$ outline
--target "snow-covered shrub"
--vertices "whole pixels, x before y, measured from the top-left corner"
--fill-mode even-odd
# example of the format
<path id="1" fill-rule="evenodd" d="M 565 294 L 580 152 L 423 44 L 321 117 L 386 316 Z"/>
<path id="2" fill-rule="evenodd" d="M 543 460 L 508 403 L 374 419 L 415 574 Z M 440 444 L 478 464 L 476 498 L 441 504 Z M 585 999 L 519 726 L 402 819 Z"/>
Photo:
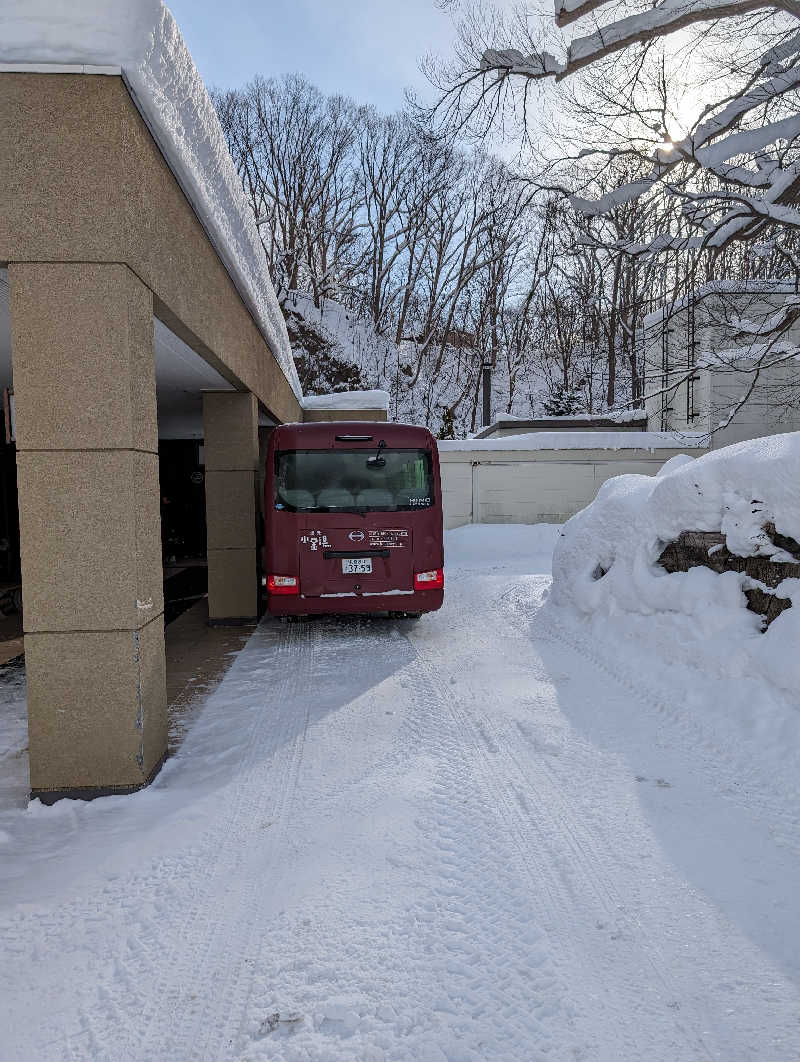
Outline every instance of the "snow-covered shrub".
<path id="1" fill-rule="evenodd" d="M 685 531 L 722 532 L 729 552 L 741 557 L 766 557 L 783 564 L 800 559 L 773 542 L 764 525 L 773 525 L 777 537 L 800 542 L 800 432 L 737 443 L 694 460 L 683 455 L 667 463 L 656 478 L 627 474 L 604 483 L 593 503 L 565 524 L 554 553 L 552 602 L 590 616 L 677 614 L 697 621 L 680 635 L 737 646 L 754 666 L 786 689 L 800 690 L 800 579 L 785 579 L 775 592 L 793 602 L 761 636 L 761 619 L 747 610 L 744 591 L 750 585 L 747 575 L 731 571 L 720 574 L 703 567 L 668 574 L 657 562 L 665 547 Z"/>

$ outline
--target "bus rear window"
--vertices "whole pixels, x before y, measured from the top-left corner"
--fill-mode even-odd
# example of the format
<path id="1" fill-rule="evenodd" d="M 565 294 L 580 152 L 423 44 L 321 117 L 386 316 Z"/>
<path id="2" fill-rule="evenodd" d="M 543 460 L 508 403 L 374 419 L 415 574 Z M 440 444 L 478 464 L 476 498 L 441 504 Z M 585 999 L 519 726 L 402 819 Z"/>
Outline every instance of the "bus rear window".
<path id="1" fill-rule="evenodd" d="M 348 451 L 295 450 L 279 452 L 276 456 L 275 508 L 279 510 L 314 513 L 379 511 L 383 512 L 412 511 L 431 507 L 434 501 L 431 452 L 420 449 L 405 450 L 384 448 L 379 451 L 363 449 Z"/>

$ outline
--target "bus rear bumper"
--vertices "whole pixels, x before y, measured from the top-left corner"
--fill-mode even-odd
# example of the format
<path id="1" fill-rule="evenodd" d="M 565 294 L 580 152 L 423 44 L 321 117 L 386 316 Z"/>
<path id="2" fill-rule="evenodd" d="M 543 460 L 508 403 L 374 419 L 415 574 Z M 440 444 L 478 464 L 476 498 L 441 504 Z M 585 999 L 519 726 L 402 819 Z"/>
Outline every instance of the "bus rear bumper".
<path id="1" fill-rule="evenodd" d="M 267 594 L 267 612 L 274 616 L 296 616 L 332 614 L 366 614 L 392 612 L 422 613 L 436 611 L 442 607 L 444 590 L 428 590 L 400 594 L 396 593 L 368 595 L 358 594 L 335 594 L 314 597 Z"/>

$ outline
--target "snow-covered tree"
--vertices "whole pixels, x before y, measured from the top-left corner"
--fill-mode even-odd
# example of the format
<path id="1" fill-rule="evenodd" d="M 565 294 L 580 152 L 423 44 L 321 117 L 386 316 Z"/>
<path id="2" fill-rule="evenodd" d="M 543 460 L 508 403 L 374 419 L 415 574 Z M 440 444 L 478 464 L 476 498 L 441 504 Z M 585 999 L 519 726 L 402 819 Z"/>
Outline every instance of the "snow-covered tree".
<path id="1" fill-rule="evenodd" d="M 637 378 L 635 334 L 642 314 L 658 303 L 675 304 L 706 280 L 762 278 L 800 279 L 800 3 L 770 0 L 556 0 L 554 21 L 523 2 L 501 10 L 466 0 L 442 0 L 460 19 L 455 61 L 430 69 L 442 92 L 435 114 L 445 128 L 485 135 L 501 128 L 507 139 L 509 117 L 532 149 L 533 183 L 546 193 L 565 196 L 585 227 L 582 242 L 595 248 L 613 277 L 610 294 L 605 284 L 609 405 L 614 403 L 618 343 L 631 370 L 633 401 L 654 384 Z M 740 329 L 742 342 L 756 352 L 748 361 L 752 378 L 796 356 L 799 348 L 787 337 L 794 318 L 790 311 L 768 316 L 754 336 Z M 742 391 L 742 403 L 753 391 L 753 378 Z"/>
<path id="2" fill-rule="evenodd" d="M 600 195 L 574 196 L 573 203 L 586 214 L 597 216 L 658 189 L 675 198 L 697 232 L 692 236 L 666 235 L 650 243 L 650 250 L 686 245 L 720 248 L 735 239 L 761 239 L 768 233 L 800 228 L 800 180 L 798 90 L 800 86 L 800 4 L 787 0 L 661 0 L 653 4 L 637 0 L 556 0 L 555 23 L 562 31 L 576 23 L 587 27 L 587 33 L 561 33 L 556 54 L 546 46 L 548 34 L 530 5 L 518 5 L 511 18 L 480 19 L 473 4 L 462 21 L 459 61 L 439 79 L 446 92 L 440 110 L 458 124 L 479 115 L 494 121 L 507 93 L 520 89 L 515 98 L 523 109 L 530 104 L 530 85 L 544 80 L 563 81 L 587 71 L 601 72 L 616 105 L 616 143 L 587 150 L 583 157 L 595 156 L 597 174 L 609 158 L 630 153 L 649 162 L 649 170 Z M 685 129 L 679 121 L 672 79 L 704 92 L 704 105 Z M 660 94 L 646 85 L 655 68 L 664 71 Z M 611 114 L 597 115 L 605 125 Z"/>

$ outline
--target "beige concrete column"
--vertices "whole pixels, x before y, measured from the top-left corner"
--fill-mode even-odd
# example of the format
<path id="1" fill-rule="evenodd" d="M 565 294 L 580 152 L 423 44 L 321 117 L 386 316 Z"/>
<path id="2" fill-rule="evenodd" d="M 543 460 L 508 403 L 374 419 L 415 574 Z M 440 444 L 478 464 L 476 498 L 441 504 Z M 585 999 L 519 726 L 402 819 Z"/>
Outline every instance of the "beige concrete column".
<path id="1" fill-rule="evenodd" d="M 257 473 L 259 456 L 257 399 L 250 392 L 205 392 L 204 397 L 204 433 L 207 534 L 209 623 L 252 623 L 258 618 L 259 586 L 257 556 Z"/>
<path id="2" fill-rule="evenodd" d="M 15 397 L 31 783 L 31 792 L 49 803 L 63 795 L 90 797 L 111 792 L 130 792 L 145 785 L 157 771 L 167 751 L 167 725 L 152 294 L 126 266 L 114 264 L 11 264 L 9 270 L 13 371 Z"/>

